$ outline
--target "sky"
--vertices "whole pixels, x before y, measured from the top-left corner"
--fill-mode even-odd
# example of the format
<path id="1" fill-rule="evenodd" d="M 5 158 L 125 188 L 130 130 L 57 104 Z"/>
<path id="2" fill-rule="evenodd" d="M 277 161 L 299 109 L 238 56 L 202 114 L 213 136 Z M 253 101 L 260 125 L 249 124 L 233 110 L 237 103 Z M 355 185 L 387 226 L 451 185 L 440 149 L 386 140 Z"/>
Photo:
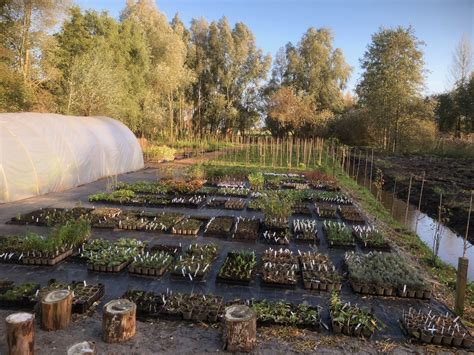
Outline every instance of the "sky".
<path id="1" fill-rule="evenodd" d="M 467 36 L 474 48 L 474 0 L 285 0 L 157 0 L 158 8 L 167 15 L 169 21 L 178 12 L 184 23 L 188 26 L 192 18 L 203 17 L 210 21 L 226 16 L 231 24 L 243 21 L 255 35 L 257 44 L 266 53 L 271 53 L 273 58 L 279 48 L 290 42 L 297 43 L 307 29 L 311 27 L 319 28 L 326 27 L 332 30 L 334 37 L 334 46 L 342 49 L 347 63 L 354 69 L 347 89 L 353 90 L 361 76 L 360 60 L 371 40 L 371 36 L 381 27 L 412 26 L 417 37 L 426 44 L 422 47 L 425 54 L 426 83 L 425 94 L 431 94 L 443 92 L 449 89 L 449 72 L 455 47 L 459 42 L 463 35 Z M 106 10 L 112 16 L 117 17 L 125 4 L 125 0 L 76 0 L 75 2 L 84 9 Z"/>

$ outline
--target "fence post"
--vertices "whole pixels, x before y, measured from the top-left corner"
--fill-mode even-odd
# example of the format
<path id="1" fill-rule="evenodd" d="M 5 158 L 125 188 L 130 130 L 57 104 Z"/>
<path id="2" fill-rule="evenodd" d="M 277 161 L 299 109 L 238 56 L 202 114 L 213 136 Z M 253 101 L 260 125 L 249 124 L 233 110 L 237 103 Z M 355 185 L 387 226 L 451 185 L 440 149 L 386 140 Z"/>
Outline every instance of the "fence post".
<path id="1" fill-rule="evenodd" d="M 372 147 L 371 158 L 371 163 L 370 172 L 369 187 L 369 191 L 372 192 L 372 186 L 373 170 L 373 166 L 374 154 L 374 150 Z"/>

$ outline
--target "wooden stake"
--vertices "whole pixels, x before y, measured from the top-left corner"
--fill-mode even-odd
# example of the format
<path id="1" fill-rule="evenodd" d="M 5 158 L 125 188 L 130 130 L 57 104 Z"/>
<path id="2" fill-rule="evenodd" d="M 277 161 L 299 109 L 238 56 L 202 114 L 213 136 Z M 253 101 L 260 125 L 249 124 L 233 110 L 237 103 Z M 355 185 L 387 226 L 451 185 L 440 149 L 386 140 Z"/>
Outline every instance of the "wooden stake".
<path id="1" fill-rule="evenodd" d="M 467 256 L 466 255 L 467 250 L 469 246 L 468 239 L 470 223 L 472 208 L 473 196 L 474 190 L 471 190 L 470 201 L 467 223 L 466 228 L 464 239 L 463 248 L 463 257 Z"/>
<path id="2" fill-rule="evenodd" d="M 372 192 L 372 186 L 373 170 L 373 166 L 374 154 L 374 150 L 372 147 L 371 158 L 370 174 L 369 185 L 369 191 Z"/>
<path id="3" fill-rule="evenodd" d="M 368 164 L 368 151 L 366 150 L 365 166 L 364 173 L 364 187 L 366 187 L 367 170 Z"/>
<path id="4" fill-rule="evenodd" d="M 421 188 L 420 193 L 418 205 L 418 208 L 416 216 L 415 227 L 415 233 L 417 233 L 417 227 L 419 219 L 419 214 L 421 211 L 421 207 L 423 191 L 424 187 L 425 179 L 425 171 L 423 171 Z"/>
<path id="5" fill-rule="evenodd" d="M 67 355 L 95 355 L 96 353 L 96 349 L 95 342 L 89 341 L 85 341 L 83 342 L 77 343 L 68 348 Z"/>
<path id="6" fill-rule="evenodd" d="M 6 337 L 9 355 L 30 355 L 34 354 L 35 328 L 35 317 L 33 314 L 21 312 L 22 313 L 15 313 L 8 316 L 5 321 L 6 323 Z"/>
<path id="7" fill-rule="evenodd" d="M 224 319 L 225 320 L 223 337 L 224 341 L 224 349 L 230 352 L 249 352 L 253 350 L 256 345 L 256 315 L 248 306 L 242 305 L 234 305 L 226 308 Z"/>
<path id="8" fill-rule="evenodd" d="M 73 293 L 68 290 L 56 290 L 48 293 L 41 301 L 41 328 L 48 331 L 65 329 L 70 324 L 71 320 Z"/>
<path id="9" fill-rule="evenodd" d="M 456 286 L 455 303 L 455 312 L 458 316 L 462 316 L 464 312 L 464 307 L 466 291 L 467 283 L 467 276 L 469 261 L 468 257 L 460 257 L 458 260 L 458 265 Z"/>
<path id="10" fill-rule="evenodd" d="M 410 201 L 411 190 L 413 175 L 411 174 L 410 176 L 409 187 L 407 199 L 406 206 L 406 208 L 404 222 L 405 226 L 407 224 L 408 214 L 409 207 Z"/>
<path id="11" fill-rule="evenodd" d="M 119 299 L 117 300 L 112 300 L 105 305 L 103 309 L 103 319 L 102 324 L 103 336 L 103 340 L 108 343 L 115 343 L 124 342 L 132 338 L 136 332 L 136 304 L 126 299 Z"/>

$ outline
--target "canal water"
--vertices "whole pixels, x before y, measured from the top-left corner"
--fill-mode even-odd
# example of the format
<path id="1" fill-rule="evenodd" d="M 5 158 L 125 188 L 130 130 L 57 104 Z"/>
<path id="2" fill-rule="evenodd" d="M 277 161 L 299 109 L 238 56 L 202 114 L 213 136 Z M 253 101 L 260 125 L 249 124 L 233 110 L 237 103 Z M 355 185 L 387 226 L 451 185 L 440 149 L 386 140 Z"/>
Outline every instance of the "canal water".
<path id="1" fill-rule="evenodd" d="M 424 243 L 433 250 L 433 244 L 435 232 L 438 223 L 425 213 L 418 211 L 416 207 L 410 204 L 409 206 L 406 225 L 410 230 L 415 231 Z M 445 262 L 453 266 L 457 269 L 458 262 L 458 258 L 463 255 L 463 251 L 464 239 L 446 226 L 441 226 L 441 237 L 438 254 L 439 258 Z M 382 203 L 387 210 L 391 212 L 392 216 L 398 221 L 405 225 L 406 202 L 394 197 L 392 193 L 384 190 L 381 197 Z M 468 277 L 468 281 L 474 281 L 474 247 L 468 242 L 469 248 L 467 249 L 466 256 L 469 260 Z M 373 183 L 371 192 L 376 196 L 376 189 Z M 359 185 L 364 185 L 364 180 L 359 178 Z"/>

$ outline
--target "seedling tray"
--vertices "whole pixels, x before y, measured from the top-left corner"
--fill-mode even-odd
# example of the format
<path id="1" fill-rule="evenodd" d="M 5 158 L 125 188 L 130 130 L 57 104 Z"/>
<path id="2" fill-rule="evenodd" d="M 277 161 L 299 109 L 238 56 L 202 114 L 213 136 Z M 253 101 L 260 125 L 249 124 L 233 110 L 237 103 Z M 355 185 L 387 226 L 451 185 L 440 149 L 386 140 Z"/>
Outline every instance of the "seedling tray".
<path id="1" fill-rule="evenodd" d="M 75 313 L 82 314 L 87 312 L 95 302 L 99 300 L 103 297 L 105 292 L 105 288 L 103 284 L 100 283 L 96 285 L 88 285 L 84 287 L 87 289 L 95 289 L 95 292 L 90 295 L 87 300 L 78 299 L 74 298 L 72 308 L 72 312 Z"/>
<path id="2" fill-rule="evenodd" d="M 121 264 L 120 265 L 111 267 L 107 266 L 102 266 L 95 264 L 87 264 L 87 269 L 90 271 L 99 272 L 116 273 L 120 272 L 124 269 L 129 265 L 131 261 L 129 260 L 130 261 L 126 261 Z"/>
<path id="3" fill-rule="evenodd" d="M 64 260 L 71 255 L 72 255 L 73 251 L 74 250 L 70 249 L 60 254 L 53 258 L 37 257 L 23 257 L 22 259 L 22 263 L 26 265 L 40 265 L 53 266 Z"/>

